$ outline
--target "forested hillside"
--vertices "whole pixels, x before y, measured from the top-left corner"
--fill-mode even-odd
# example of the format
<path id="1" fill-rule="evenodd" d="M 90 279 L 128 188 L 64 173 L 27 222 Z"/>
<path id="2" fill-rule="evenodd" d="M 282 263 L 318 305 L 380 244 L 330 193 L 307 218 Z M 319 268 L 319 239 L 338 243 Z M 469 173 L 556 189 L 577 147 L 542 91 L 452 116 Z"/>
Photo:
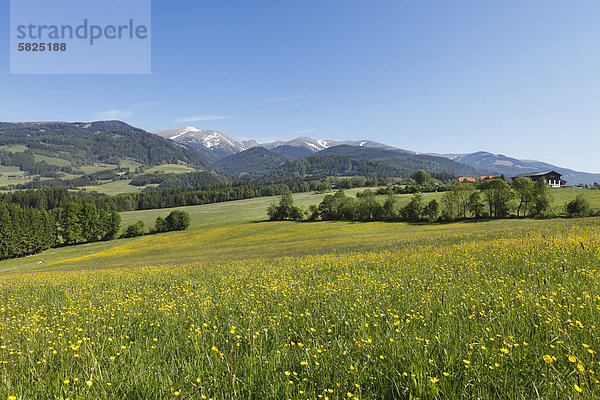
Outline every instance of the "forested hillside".
<path id="1" fill-rule="evenodd" d="M 318 155 L 348 155 L 362 159 L 390 165 L 411 171 L 413 173 L 420 169 L 430 172 L 447 173 L 455 176 L 468 175 L 477 175 L 477 170 L 470 166 L 443 157 L 415 154 L 397 150 L 389 150 L 370 147 L 363 147 L 342 145 L 328 148 L 315 154 Z"/>
<path id="2" fill-rule="evenodd" d="M 473 168 L 442 157 L 437 157 L 411 154 L 399 151 L 395 151 L 373 148 L 342 145 L 326 149 L 313 155 L 288 162 L 260 179 L 264 181 L 309 175 L 342 176 L 352 176 L 357 175 L 371 177 L 401 177 L 405 178 L 412 177 L 418 170 L 422 169 L 432 173 L 444 174 L 450 176 L 455 176 L 467 174 L 477 174 L 477 171 Z"/>
<path id="3" fill-rule="evenodd" d="M 314 154 L 314 152 L 304 147 L 295 146 L 287 145 L 280 145 L 269 150 L 270 151 L 286 158 L 289 160 L 294 160 Z"/>
<path id="4" fill-rule="evenodd" d="M 351 176 L 358 175 L 362 176 L 395 177 L 407 177 L 416 171 L 410 171 L 410 169 L 379 162 L 362 159 L 354 156 L 344 155 L 314 155 L 287 162 L 276 170 L 269 173 L 262 178 L 263 181 L 267 181 L 292 177 L 300 177 L 308 175 L 343 176 Z"/>
<path id="5" fill-rule="evenodd" d="M 22 124 L 0 124 L 0 162 L 4 165 L 15 165 L 28 172 L 36 173 L 35 168 L 44 162 L 35 162 L 34 155 L 40 155 L 65 160 L 73 168 L 100 162 L 118 164 L 120 160 L 127 158 L 143 165 L 184 162 L 194 165 L 208 167 L 208 162 L 197 153 L 182 147 L 168 140 L 133 127 L 118 121 L 106 121 L 89 123 L 69 123 L 57 122 Z M 25 146 L 26 150 L 18 153 L 7 151 L 12 146 Z"/>
<path id="6" fill-rule="evenodd" d="M 255 147 L 227 157 L 216 162 L 215 166 L 222 171 L 234 176 L 245 176 L 249 177 L 263 175 L 277 168 L 289 160 L 285 157 L 261 147 Z"/>

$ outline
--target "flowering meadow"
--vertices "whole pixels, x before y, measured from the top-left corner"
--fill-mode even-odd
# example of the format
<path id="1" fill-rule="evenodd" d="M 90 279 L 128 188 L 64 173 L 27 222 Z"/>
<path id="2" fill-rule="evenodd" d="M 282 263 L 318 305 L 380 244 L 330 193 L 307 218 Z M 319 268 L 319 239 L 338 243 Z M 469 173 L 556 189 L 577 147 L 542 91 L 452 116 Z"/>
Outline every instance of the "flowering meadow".
<path id="1" fill-rule="evenodd" d="M 551 225 L 487 234 L 468 234 L 430 240 L 415 240 L 388 247 L 308 255 L 260 257 L 166 265 L 26 272 L 3 275 L 0 284 L 0 398 L 17 399 L 433 399 L 475 398 L 494 399 L 584 399 L 600 397 L 600 229 L 597 218 L 555 226 Z"/>

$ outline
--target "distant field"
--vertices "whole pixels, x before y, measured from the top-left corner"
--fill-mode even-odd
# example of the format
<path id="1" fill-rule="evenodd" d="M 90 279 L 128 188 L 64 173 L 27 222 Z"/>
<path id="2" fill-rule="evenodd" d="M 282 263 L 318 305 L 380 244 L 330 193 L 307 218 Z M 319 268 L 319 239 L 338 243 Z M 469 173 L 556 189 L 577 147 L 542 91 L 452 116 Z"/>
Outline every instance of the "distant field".
<path id="1" fill-rule="evenodd" d="M 122 159 L 121 161 L 120 159 L 120 163 L 119 167 L 122 168 L 127 168 L 131 170 L 134 170 L 140 166 L 141 166 L 141 164 L 133 160 L 129 159 Z"/>
<path id="2" fill-rule="evenodd" d="M 184 165 L 174 164 L 163 164 L 163 165 L 152 167 L 144 171 L 144 173 L 152 173 L 156 172 L 169 173 L 184 173 L 196 171 L 196 169 L 192 167 Z"/>
<path id="3" fill-rule="evenodd" d="M 115 169 L 119 167 L 118 166 L 113 164 L 97 164 L 95 165 L 91 165 L 76 167 L 80 170 L 86 174 Z"/>
<path id="4" fill-rule="evenodd" d="M 0 165 L 0 174 L 2 174 L 2 177 L 6 178 L 9 175 L 23 175 L 24 173 L 18 167 L 10 166 L 4 166 Z"/>
<path id="5" fill-rule="evenodd" d="M 26 179 L 24 180 L 11 178 L 10 180 L 8 177 L 10 175 L 15 175 L 19 176 L 24 175 L 28 175 L 22 171 L 18 167 L 10 166 L 4 166 L 0 165 L 0 186 L 29 182 L 32 179 Z"/>
<path id="6" fill-rule="evenodd" d="M 126 193 L 140 192 L 145 188 L 153 185 L 144 186 L 143 187 L 130 185 L 128 184 L 132 181 L 130 180 L 120 180 L 112 182 L 96 185 L 82 187 L 80 188 L 89 191 L 93 191 L 104 194 L 113 195 L 117 194 Z"/>
<path id="7" fill-rule="evenodd" d="M 13 145 L 15 146 L 0 146 L 0 150 L 3 150 L 8 151 L 14 153 L 27 151 L 25 150 L 29 149 L 25 146 L 17 145 Z"/>
<path id="8" fill-rule="evenodd" d="M 67 166 L 72 164 L 67 160 L 62 159 L 60 158 L 52 157 L 36 154 L 34 154 L 34 158 L 35 162 L 45 162 L 50 165 L 63 166 Z"/>

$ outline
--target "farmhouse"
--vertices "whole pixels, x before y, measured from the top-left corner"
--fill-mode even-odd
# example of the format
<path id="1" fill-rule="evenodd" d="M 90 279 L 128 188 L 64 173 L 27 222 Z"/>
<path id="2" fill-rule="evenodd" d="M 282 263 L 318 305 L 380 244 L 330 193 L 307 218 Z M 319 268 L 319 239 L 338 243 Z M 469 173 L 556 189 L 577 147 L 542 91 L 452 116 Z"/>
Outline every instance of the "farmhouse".
<path id="1" fill-rule="evenodd" d="M 459 177 L 458 180 L 460 182 L 468 182 L 475 183 L 476 181 L 477 180 L 473 177 Z"/>
<path id="2" fill-rule="evenodd" d="M 544 172 L 537 172 L 522 174 L 517 175 L 512 177 L 513 182 L 518 177 L 528 178 L 534 181 L 538 181 L 544 179 L 549 187 L 558 188 L 565 187 L 566 181 L 562 180 L 561 177 L 562 175 L 554 171 L 546 171 Z"/>

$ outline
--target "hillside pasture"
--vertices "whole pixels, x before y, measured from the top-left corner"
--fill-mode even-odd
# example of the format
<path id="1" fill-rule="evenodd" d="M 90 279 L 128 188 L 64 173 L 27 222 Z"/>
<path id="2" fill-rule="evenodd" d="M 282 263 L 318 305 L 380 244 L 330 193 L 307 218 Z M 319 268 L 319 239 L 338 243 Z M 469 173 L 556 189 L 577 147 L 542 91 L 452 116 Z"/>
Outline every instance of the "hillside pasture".
<path id="1" fill-rule="evenodd" d="M 598 370 L 599 270 L 600 246 L 599 219 L 580 220 L 514 221 L 451 224 L 435 228 L 402 224 L 272 223 L 232 225 L 119 242 L 125 247 L 48 265 L 36 272 L 5 273 L 0 283 L 2 348 L 0 358 L 3 363 L 0 397 L 23 399 L 71 398 L 86 399 L 140 398 L 257 399 L 402 399 L 540 398 L 549 399 L 597 398 L 600 393 Z M 195 242 L 197 261 L 187 261 Z M 346 247 L 350 242 L 364 247 Z M 219 252 L 230 247 L 232 254 Z"/>

